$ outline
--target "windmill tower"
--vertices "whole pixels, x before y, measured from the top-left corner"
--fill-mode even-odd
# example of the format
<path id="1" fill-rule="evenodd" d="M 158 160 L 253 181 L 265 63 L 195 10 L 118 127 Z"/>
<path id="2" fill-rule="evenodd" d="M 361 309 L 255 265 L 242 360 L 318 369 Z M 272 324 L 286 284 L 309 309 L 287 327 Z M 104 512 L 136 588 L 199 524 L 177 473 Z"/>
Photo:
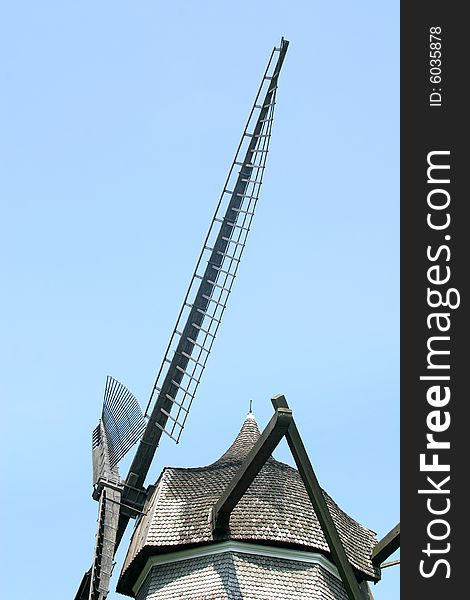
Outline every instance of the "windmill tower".
<path id="1" fill-rule="evenodd" d="M 275 415 L 261 435 L 251 413 L 231 447 L 219 460 L 203 469 L 165 469 L 155 486 L 145 487 L 145 480 L 163 433 L 178 443 L 222 319 L 251 226 L 263 178 L 271 134 L 279 76 L 289 44 L 283 38 L 279 47 L 273 50 L 238 147 L 144 414 L 134 396 L 118 381 L 107 377 L 101 420 L 93 433 L 93 498 L 99 502 L 97 531 L 92 566 L 83 577 L 74 600 L 103 600 L 108 594 L 115 553 L 130 519 L 138 520 L 118 585 L 118 591 L 143 600 L 164 600 L 172 598 L 322 598 L 359 600 L 368 596 L 367 580 L 376 581 L 380 578 L 379 564 L 372 559 L 376 541 L 373 533 L 351 520 L 319 487 L 285 400 L 274 399 Z M 299 471 L 275 461 L 270 454 L 284 435 L 288 440 Z M 127 476 L 121 480 L 117 464 L 135 443 L 139 442 Z M 279 572 L 260 590 L 245 560 L 261 573 Z M 290 580 L 293 564 L 301 562 L 297 575 Z M 289 516 L 288 507 L 297 498 L 297 509 Z M 299 588 L 303 579 L 309 580 L 308 588 Z M 287 578 L 294 586 L 287 596 Z M 203 580 L 209 588 L 202 592 Z"/>

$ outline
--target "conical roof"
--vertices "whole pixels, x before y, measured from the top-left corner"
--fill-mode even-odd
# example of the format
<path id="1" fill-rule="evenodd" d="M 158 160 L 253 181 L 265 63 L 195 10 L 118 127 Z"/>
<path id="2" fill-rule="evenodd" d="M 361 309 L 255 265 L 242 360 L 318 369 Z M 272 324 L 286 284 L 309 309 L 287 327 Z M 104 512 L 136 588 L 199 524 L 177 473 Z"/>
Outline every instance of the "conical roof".
<path id="1" fill-rule="evenodd" d="M 149 555 L 166 553 L 227 540 L 234 540 L 316 551 L 329 556 L 329 548 L 298 471 L 294 468 L 270 457 L 231 514 L 229 530 L 213 538 L 210 515 L 212 507 L 230 482 L 260 435 L 259 429 L 253 414 L 249 413 L 233 443 L 220 458 L 208 466 L 193 468 L 165 468 L 150 495 L 144 514 L 136 525 L 117 588 L 118 592 L 128 595 Z M 364 527 L 342 511 L 327 493 L 323 492 L 329 509 L 351 564 L 365 579 L 378 580 L 379 574 L 370 561 L 371 549 L 377 542 L 374 532 Z"/>
<path id="2" fill-rule="evenodd" d="M 241 429 L 232 444 L 220 458 L 214 463 L 210 467 L 227 463 L 241 461 L 245 459 L 249 452 L 260 436 L 260 432 L 254 414 L 250 411 L 246 417 Z"/>

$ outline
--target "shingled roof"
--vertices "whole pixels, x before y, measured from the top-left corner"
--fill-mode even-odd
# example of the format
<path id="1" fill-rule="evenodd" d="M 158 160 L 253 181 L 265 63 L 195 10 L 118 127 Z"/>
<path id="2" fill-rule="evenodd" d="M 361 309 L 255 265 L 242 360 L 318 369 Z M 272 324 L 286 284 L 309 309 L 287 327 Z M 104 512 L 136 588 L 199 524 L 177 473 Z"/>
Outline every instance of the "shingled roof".
<path id="1" fill-rule="evenodd" d="M 118 584 L 117 591 L 132 596 L 132 588 L 149 556 L 166 553 L 225 540 L 235 540 L 302 550 L 314 550 L 329 557 L 329 548 L 298 471 L 294 468 L 270 457 L 231 514 L 229 530 L 214 538 L 209 517 L 211 509 L 235 474 L 260 434 L 255 418 L 249 413 L 237 437 L 227 451 L 216 461 L 208 466 L 195 468 L 165 468 L 150 495 L 145 515 L 137 523 Z M 370 558 L 372 548 L 377 542 L 375 533 L 367 529 L 350 517 L 323 491 L 326 502 L 350 562 L 362 578 L 377 581 L 380 573 L 372 565 Z"/>

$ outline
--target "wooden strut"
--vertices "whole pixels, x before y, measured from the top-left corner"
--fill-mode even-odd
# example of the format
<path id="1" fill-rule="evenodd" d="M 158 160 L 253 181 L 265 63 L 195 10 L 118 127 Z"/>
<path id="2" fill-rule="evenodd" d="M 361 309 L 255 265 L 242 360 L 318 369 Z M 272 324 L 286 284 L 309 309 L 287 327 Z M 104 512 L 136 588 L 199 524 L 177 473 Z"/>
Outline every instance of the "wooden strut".
<path id="1" fill-rule="evenodd" d="M 399 559 L 391 561 L 382 563 L 380 565 L 381 570 L 382 569 L 387 568 L 393 566 L 399 565 L 401 561 Z"/>
<path id="2" fill-rule="evenodd" d="M 275 413 L 237 472 L 212 509 L 212 525 L 214 533 L 228 528 L 231 513 L 268 459 L 288 429 L 292 421 L 292 410 L 284 408 L 278 408 Z"/>
<path id="3" fill-rule="evenodd" d="M 373 565 L 379 566 L 390 556 L 397 550 L 400 545 L 400 523 L 399 523 L 380 540 L 372 550 L 371 558 Z"/>
<path id="4" fill-rule="evenodd" d="M 367 582 L 363 581 L 359 583 L 355 575 L 327 506 L 326 502 L 301 438 L 284 395 L 278 395 L 272 398 L 275 413 L 237 472 L 213 507 L 211 516 L 213 532 L 217 533 L 228 528 L 231 513 L 282 438 L 285 436 L 329 547 L 334 563 L 337 568 L 349 600 L 372 600 L 372 595 Z"/>

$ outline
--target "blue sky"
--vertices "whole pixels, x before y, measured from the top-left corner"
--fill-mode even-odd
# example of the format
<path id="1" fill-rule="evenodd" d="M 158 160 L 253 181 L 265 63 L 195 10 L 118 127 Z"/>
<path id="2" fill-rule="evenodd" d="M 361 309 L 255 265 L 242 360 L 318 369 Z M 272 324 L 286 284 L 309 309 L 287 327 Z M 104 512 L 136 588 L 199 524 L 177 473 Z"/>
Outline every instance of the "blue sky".
<path id="1" fill-rule="evenodd" d="M 111 374 L 125 384 L 145 406 L 212 215 L 272 47 L 284 36 L 291 42 L 280 80 L 270 153 L 257 213 L 229 305 L 179 446 L 164 438 L 147 481 L 152 484 L 164 466 L 199 466 L 213 462 L 236 437 L 251 400 L 261 429 L 272 415 L 271 395 L 285 393 L 322 486 L 350 515 L 383 537 L 399 519 L 399 2 L 268 2 L 227 4 L 212 2 L 18 2 L 0 7 L 0 66 L 2 75 L 0 161 L 2 305 L 2 525 L 3 594 L 14 598 L 22 577 L 35 584 L 35 599 L 72 598 L 83 574 L 92 561 L 97 505 L 91 498 L 91 432 L 99 418 L 106 375 Z M 373 590 L 376 600 L 397 599 L 399 566 L 383 571 L 383 579 Z M 285 444 L 274 455 L 293 464 Z M 124 543 L 117 555 L 116 573 L 122 565 Z"/>

